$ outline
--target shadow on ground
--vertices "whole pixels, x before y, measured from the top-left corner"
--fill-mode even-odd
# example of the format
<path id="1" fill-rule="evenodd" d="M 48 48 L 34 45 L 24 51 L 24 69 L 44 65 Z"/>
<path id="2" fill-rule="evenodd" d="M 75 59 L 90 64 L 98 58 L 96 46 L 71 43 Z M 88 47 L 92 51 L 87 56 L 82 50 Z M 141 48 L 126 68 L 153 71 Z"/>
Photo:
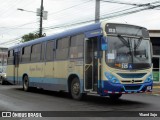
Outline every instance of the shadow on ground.
<path id="1" fill-rule="evenodd" d="M 113 106 L 114 108 L 114 106 L 118 107 L 116 106 L 122 107 L 118 109 L 121 110 L 121 108 L 126 107 L 133 107 L 131 106 L 142 107 L 147 106 L 148 104 L 138 101 L 133 101 L 125 99 L 121 98 L 123 99 L 116 100 L 112 100 L 108 97 L 94 96 L 90 95 L 86 95 L 81 102 L 88 103 L 90 103 L 101 106 L 103 105 L 104 106 Z M 68 100 L 74 101 L 68 93 L 62 92 L 49 91 L 41 89 L 30 89 L 32 90 L 28 92 L 31 93 L 42 94 L 44 95 L 56 97 L 61 98 Z M 14 88 L 14 89 L 19 91 L 23 91 L 23 89 L 21 88 Z"/>

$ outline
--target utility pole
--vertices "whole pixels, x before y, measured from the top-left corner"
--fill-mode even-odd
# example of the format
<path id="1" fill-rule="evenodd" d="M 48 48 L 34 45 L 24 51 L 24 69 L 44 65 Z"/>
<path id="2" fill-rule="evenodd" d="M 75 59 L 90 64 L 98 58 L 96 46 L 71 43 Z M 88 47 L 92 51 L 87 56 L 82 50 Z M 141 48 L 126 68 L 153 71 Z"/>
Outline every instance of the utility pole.
<path id="1" fill-rule="evenodd" d="M 33 11 L 26 10 L 19 8 L 17 8 L 17 10 L 29 12 L 36 13 L 38 17 L 39 15 L 40 17 L 40 22 L 39 26 L 40 24 L 39 29 L 39 33 L 36 33 L 36 36 L 41 37 L 42 37 L 46 36 L 45 32 L 43 35 L 43 31 L 41 30 L 43 30 L 42 26 L 43 24 L 43 20 L 47 20 L 48 12 L 49 11 L 44 11 L 43 2 L 43 0 L 41 0 L 41 3 L 40 8 L 37 8 L 37 12 Z"/>
<path id="2" fill-rule="evenodd" d="M 39 37 L 42 37 L 42 28 L 43 16 L 43 9 L 44 11 L 43 4 L 43 0 L 41 0 L 40 15 L 40 24 L 39 33 Z"/>
<path id="3" fill-rule="evenodd" d="M 96 1 L 95 6 L 95 23 L 99 22 L 100 18 L 100 0 L 94 0 Z"/>

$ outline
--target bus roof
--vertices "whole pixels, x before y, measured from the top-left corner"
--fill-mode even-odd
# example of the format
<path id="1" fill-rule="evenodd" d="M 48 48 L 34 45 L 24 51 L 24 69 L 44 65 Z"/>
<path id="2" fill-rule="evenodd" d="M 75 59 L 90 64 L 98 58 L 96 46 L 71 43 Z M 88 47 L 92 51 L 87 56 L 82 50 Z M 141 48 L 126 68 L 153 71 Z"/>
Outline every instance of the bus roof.
<path id="1" fill-rule="evenodd" d="M 13 46 L 9 48 L 9 50 L 19 48 L 26 46 L 32 45 L 38 43 L 45 41 L 57 39 L 67 36 L 75 35 L 79 33 L 82 33 L 93 30 L 100 29 L 101 25 L 101 23 L 93 23 L 95 24 L 91 24 L 86 26 L 81 27 L 68 30 L 60 33 L 44 37 L 40 38 L 27 42 Z"/>

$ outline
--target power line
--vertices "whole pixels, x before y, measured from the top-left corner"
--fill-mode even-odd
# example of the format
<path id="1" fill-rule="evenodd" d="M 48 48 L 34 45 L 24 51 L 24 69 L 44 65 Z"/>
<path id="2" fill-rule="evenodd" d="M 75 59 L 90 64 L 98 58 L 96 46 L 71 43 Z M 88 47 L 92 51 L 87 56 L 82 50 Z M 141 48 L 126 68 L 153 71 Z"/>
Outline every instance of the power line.
<path id="1" fill-rule="evenodd" d="M 80 4 L 77 4 L 68 8 L 66 8 L 62 10 L 52 13 L 49 15 L 53 14 L 56 14 L 67 10 L 68 9 L 74 8 L 75 7 L 86 3 L 92 1 L 90 0 L 85 2 L 84 2 Z M 20 29 L 22 28 L 18 28 L 26 25 L 38 23 L 39 21 L 36 22 L 33 22 L 24 24 L 17 26 L 16 27 L 15 25 L 15 29 Z M 10 29 L 14 29 L 14 28 L 10 28 Z M 7 27 L 2 27 L 5 28 Z M 7 31 L 8 31 L 8 30 L 7 29 Z M 11 31 L 12 30 L 10 30 L 10 31 Z"/>
<path id="2" fill-rule="evenodd" d="M 129 8 L 127 11 L 126 9 L 122 11 L 124 12 L 122 13 L 121 14 L 122 10 L 121 12 L 119 11 L 116 12 L 111 15 L 111 13 L 109 14 L 102 15 L 104 16 L 100 18 L 102 19 L 100 20 L 109 19 L 122 16 L 138 12 L 145 10 L 152 9 L 154 9 L 160 6 L 160 5 L 153 5 L 151 6 L 144 7 L 140 9 L 138 8 L 140 7 L 135 7 Z M 74 23 L 69 25 L 65 24 L 60 26 L 61 25 L 53 27 L 47 27 L 49 28 L 45 27 L 44 26 L 45 30 L 48 30 L 60 28 L 63 28 L 67 26 L 68 27 L 74 26 L 87 23 L 90 23 L 94 21 L 93 19 L 89 19 L 91 20 L 83 21 L 78 23 Z M 134 9 L 136 10 L 133 10 Z"/>
<path id="3" fill-rule="evenodd" d="M 1 43 L 0 44 L 3 45 L 11 44 L 16 42 L 20 42 L 22 40 L 18 40 L 22 38 L 22 36 L 18 36 L 20 37 L 17 37 L 11 40 Z M 34 32 L 30 32 L 33 33 L 37 33 L 37 31 L 32 31 Z"/>
<path id="4" fill-rule="evenodd" d="M 113 15 L 115 14 L 106 14 L 108 15 L 103 18 L 103 16 L 101 19 L 111 18 L 109 19 L 113 18 L 126 15 L 131 14 L 138 12 L 145 11 L 143 10 L 153 9 L 159 7 L 160 7 L 160 5 L 152 6 L 154 5 L 143 8 L 139 9 L 126 12 L 123 13 L 122 11 L 115 12 L 119 14 Z"/>
<path id="5" fill-rule="evenodd" d="M 89 2 L 93 0 L 91 0 L 78 4 L 74 5 L 64 9 L 51 13 L 49 15 L 55 14 L 65 11 L 69 9 L 72 9 L 73 8 L 81 5 Z"/>
<path id="6" fill-rule="evenodd" d="M 114 17 L 119 17 L 125 15 L 131 14 L 145 10 L 149 9 L 153 9 L 160 6 L 160 5 L 155 5 L 157 6 L 153 6 L 140 9 L 132 11 L 131 11 L 117 15 L 113 16 L 108 16 L 101 18 L 101 20 L 106 19 L 110 19 Z M 52 29 L 63 28 L 67 26 L 68 27 L 69 27 L 82 24 L 89 23 L 93 22 L 95 20 L 93 19 L 94 20 L 82 21 L 84 22 L 75 23 L 68 25 L 56 26 L 51 28 L 47 28 L 50 29 Z M 4 44 L 3 42 L 2 44 Z M 46 29 L 46 30 L 47 30 L 47 29 Z"/>
<path id="7" fill-rule="evenodd" d="M 113 12 L 111 17 L 111 15 L 112 14 L 107 14 L 110 15 L 110 16 L 106 16 L 101 18 L 102 20 L 105 19 L 110 19 L 116 17 L 120 17 L 121 16 L 130 14 L 138 12 L 149 9 L 153 9 L 160 6 L 160 5 L 156 5 L 158 6 L 149 6 L 145 8 L 140 9 L 131 11 L 129 11 L 126 10 L 130 10 L 138 7 L 134 7 L 127 9 L 126 9 L 122 11 L 118 11 L 114 13 L 119 13 L 119 14 L 114 15 L 114 14 Z M 50 29 L 54 29 L 58 28 L 65 27 L 65 25 L 61 26 L 57 26 L 52 28 L 53 27 L 47 28 Z M 88 20 L 90 21 L 79 22 L 82 23 L 86 23 L 94 21 L 92 20 Z M 80 24 L 78 23 L 74 23 L 76 24 L 71 24 L 71 27 L 73 25 Z M 126 11 L 128 12 L 124 12 L 124 11 Z M 123 13 L 120 12 L 123 12 Z"/>
<path id="8" fill-rule="evenodd" d="M 114 3 L 119 4 L 130 5 L 140 7 L 153 6 L 150 4 L 153 4 L 160 3 L 160 1 L 156 1 L 151 3 L 140 4 L 134 3 L 128 3 L 119 1 L 115 1 L 105 0 L 100 0 L 103 2 Z"/>
<path id="9" fill-rule="evenodd" d="M 142 4 L 130 3 L 123 2 L 117 1 L 104 0 L 100 0 L 103 2 L 114 3 L 118 4 L 131 5 L 139 7 L 143 6 L 147 6 L 151 4 L 150 3 Z"/>
<path id="10" fill-rule="evenodd" d="M 19 28 L 27 25 L 29 25 L 34 24 L 39 22 L 40 21 L 36 21 L 34 22 L 29 22 L 24 24 L 13 26 L 12 26 L 9 28 L 6 27 L 8 29 L 11 29 L 9 30 L 3 30 L 1 34 L 3 34 L 7 32 L 12 31 L 15 29 L 21 29 Z M 5 27 L 1 27 L 1 28 L 5 28 Z"/>

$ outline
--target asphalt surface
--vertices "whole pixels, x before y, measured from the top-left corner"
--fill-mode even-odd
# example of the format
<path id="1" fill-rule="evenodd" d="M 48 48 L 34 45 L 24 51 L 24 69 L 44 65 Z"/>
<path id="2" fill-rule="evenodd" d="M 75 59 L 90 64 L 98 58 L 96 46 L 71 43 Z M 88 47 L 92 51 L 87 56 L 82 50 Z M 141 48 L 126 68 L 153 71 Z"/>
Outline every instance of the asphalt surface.
<path id="1" fill-rule="evenodd" d="M 0 86 L 0 111 L 114 111 L 142 111 L 140 112 L 147 111 L 160 111 L 160 97 L 159 93 L 160 89 L 157 87 L 154 88 L 153 94 L 147 94 L 143 93 L 137 94 L 131 94 L 123 95 L 120 100 L 116 101 L 111 101 L 108 97 L 92 96 L 86 96 L 84 100 L 82 101 L 78 101 L 71 99 L 69 95 L 66 93 L 62 93 L 49 91 L 39 90 L 34 90 L 31 92 L 24 92 L 20 86 L 8 85 L 2 85 L 4 86 Z M 120 117 L 96 117 L 90 118 L 91 114 L 95 114 L 93 113 L 88 113 L 88 117 L 62 117 L 54 118 L 55 119 L 61 120 L 64 119 L 68 120 L 72 119 L 79 120 L 83 119 L 90 120 L 97 120 L 95 119 L 102 120 L 102 119 L 109 120 L 121 119 L 124 120 L 138 120 L 142 119 L 147 120 L 157 120 L 160 118 L 146 117 L 145 118 L 145 119 L 141 117 L 136 118 L 136 117 L 132 118 Z M 52 120 L 53 118 L 13 118 L 11 119 L 16 120 L 34 120 L 38 119 L 43 120 Z M 9 119 L 10 120 L 11 118 L 0 118 L 0 120 L 5 120 Z M 125 112 L 122 114 L 127 114 L 129 113 Z M 155 93 L 156 90 L 156 95 Z M 126 115 L 121 115 L 124 116 Z"/>

